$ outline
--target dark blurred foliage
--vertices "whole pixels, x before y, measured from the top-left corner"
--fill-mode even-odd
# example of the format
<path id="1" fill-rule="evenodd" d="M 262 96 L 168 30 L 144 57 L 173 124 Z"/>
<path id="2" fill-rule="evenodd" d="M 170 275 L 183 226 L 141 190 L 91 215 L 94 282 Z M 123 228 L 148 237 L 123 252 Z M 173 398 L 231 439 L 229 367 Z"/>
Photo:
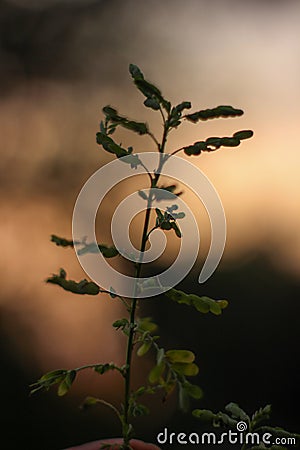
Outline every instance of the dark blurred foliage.
<path id="1" fill-rule="evenodd" d="M 2 93 L 8 93 L 18 82 L 34 78 L 43 78 L 55 80 L 62 79 L 72 82 L 82 78 L 95 76 L 95 69 L 102 82 L 114 82 L 115 78 L 116 68 L 122 61 L 122 42 L 121 35 L 122 21 L 114 19 L 117 9 L 121 6 L 119 1 L 87 1 L 82 3 L 74 2 L 67 3 L 59 2 L 53 4 L 43 5 L 43 1 L 38 7 L 33 8 L 28 5 L 19 5 L 6 1 L 0 1 L 0 47 L 1 63 L 0 82 Z M 108 64 L 112 50 L 114 54 L 114 64 Z M 113 31 L 113 25 L 118 22 L 118 30 Z M 83 27 L 85 31 L 81 33 Z"/>
<path id="2" fill-rule="evenodd" d="M 120 0 L 50 1 L 45 2 L 0 0 L 0 55 L 1 59 L 0 82 L 0 92 L 5 95 L 20 82 L 32 78 L 63 79 L 71 82 L 82 78 L 101 79 L 101 83 L 112 83 L 119 80 L 117 76 L 118 68 L 128 64 L 128 53 L 139 48 L 141 52 L 156 52 L 140 32 L 144 22 L 157 8 L 168 9 L 168 2 L 163 3 L 155 0 L 139 4 L 133 1 L 125 2 Z M 246 12 L 258 8 L 267 15 L 294 4 L 296 0 L 266 0 L 243 2 L 236 0 L 214 0 L 210 2 L 210 8 L 220 8 L 229 11 L 233 8 L 240 8 Z M 198 2 L 190 1 L 187 6 L 192 7 Z M 177 8 L 180 2 L 172 2 L 173 8 Z M 178 33 L 185 30 L 173 30 Z"/>

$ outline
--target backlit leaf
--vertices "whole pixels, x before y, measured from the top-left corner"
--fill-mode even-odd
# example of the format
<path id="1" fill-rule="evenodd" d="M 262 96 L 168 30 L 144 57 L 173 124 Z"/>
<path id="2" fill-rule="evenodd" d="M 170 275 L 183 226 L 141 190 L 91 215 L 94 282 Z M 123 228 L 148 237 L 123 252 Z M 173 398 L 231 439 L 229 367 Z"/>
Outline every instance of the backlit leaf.
<path id="1" fill-rule="evenodd" d="M 242 140 L 251 138 L 253 135 L 254 134 L 252 130 L 244 130 L 236 132 L 233 135 L 233 137 L 239 140 Z"/>
<path id="2" fill-rule="evenodd" d="M 161 363 L 153 367 L 148 376 L 149 382 L 153 384 L 159 382 L 160 379 L 165 369 L 165 363 L 163 360 Z"/>
<path id="3" fill-rule="evenodd" d="M 145 342 L 141 345 L 137 351 L 137 355 L 140 357 L 145 355 L 150 349 L 152 345 L 152 342 L 150 341 L 146 341 L 148 342 Z"/>
<path id="4" fill-rule="evenodd" d="M 195 357 L 194 353 L 188 350 L 169 350 L 166 352 L 166 356 L 169 362 L 174 363 L 193 363 L 195 359 Z"/>
<path id="5" fill-rule="evenodd" d="M 223 117 L 221 118 L 234 117 L 241 116 L 244 112 L 240 109 L 233 108 L 232 106 L 222 105 L 212 109 L 199 110 L 201 111 L 186 115 L 186 119 L 190 121 L 195 123 L 199 121 L 200 120 L 205 120 L 218 118 Z"/>
<path id="6" fill-rule="evenodd" d="M 63 380 L 60 384 L 57 392 L 59 397 L 60 396 L 64 396 L 70 389 L 76 377 L 76 371 L 74 370 L 70 370 L 72 371 L 69 371 Z"/>
<path id="7" fill-rule="evenodd" d="M 172 369 L 178 373 L 185 376 L 195 376 L 198 374 L 199 370 L 198 366 L 196 364 L 192 363 L 188 364 L 184 363 L 175 363 L 173 364 L 172 365 Z"/>

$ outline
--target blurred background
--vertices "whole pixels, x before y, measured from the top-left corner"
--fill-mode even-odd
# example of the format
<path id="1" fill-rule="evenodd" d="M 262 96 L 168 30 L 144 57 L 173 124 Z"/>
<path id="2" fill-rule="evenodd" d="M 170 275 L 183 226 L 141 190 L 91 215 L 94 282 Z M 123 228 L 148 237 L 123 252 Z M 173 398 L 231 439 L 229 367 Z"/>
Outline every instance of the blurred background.
<path id="1" fill-rule="evenodd" d="M 0 297 L 1 347 L 2 449 L 58 450 L 73 444 L 120 433 L 117 422 L 105 409 L 81 412 L 78 407 L 87 393 L 118 402 L 122 399 L 122 386 L 117 375 L 100 376 L 82 373 L 68 397 L 57 399 L 55 390 L 28 398 L 29 385 L 44 372 L 63 367 L 70 368 L 92 362 L 123 361 L 124 343 L 122 336 L 111 329 L 111 323 L 125 313 L 117 302 L 105 296 L 96 299 L 76 296 L 44 283 L 45 278 L 63 266 L 72 279 L 83 279 L 84 275 L 72 251 L 58 248 L 49 242 L 51 233 L 70 238 L 73 206 L 83 184 L 95 170 L 114 158 L 94 143 L 103 105 L 109 104 L 133 119 L 146 120 L 159 135 L 160 125 L 155 113 L 142 105 L 143 98 L 133 85 L 128 72 L 129 63 L 136 63 L 174 105 L 188 99 L 196 110 L 228 103 L 245 111 L 242 118 L 182 125 L 169 141 L 169 150 L 215 135 L 230 135 L 237 130 L 254 129 L 255 137 L 234 149 L 224 149 L 192 159 L 211 180 L 222 199 L 228 223 L 228 236 L 224 256 L 216 273 L 201 287 L 196 281 L 210 239 L 208 227 L 203 223 L 203 247 L 194 271 L 179 287 L 187 291 L 230 300 L 230 306 L 221 317 L 198 316 L 164 298 L 142 303 L 141 312 L 152 316 L 160 325 L 162 344 L 167 348 L 188 348 L 195 351 L 200 371 L 197 382 L 204 390 L 205 398 L 193 406 L 219 410 L 232 400 L 250 412 L 268 403 L 273 405 L 272 423 L 298 432 L 299 357 L 300 219 L 299 203 L 300 185 L 299 119 L 300 89 L 300 3 L 296 0 L 223 0 L 149 1 L 127 0 L 1 0 L 0 5 L 0 120 L 1 146 L 0 172 L 1 232 L 1 292 Z M 176 411 L 176 399 L 172 397 L 164 406 L 159 398 L 149 400 L 154 414 L 137 422 L 138 436 L 155 443 L 156 435 L 166 426 L 173 431 L 205 431 L 198 422 Z M 118 135 L 122 141 L 140 151 L 154 150 L 149 139 L 124 133 Z M 135 384 L 141 383 L 151 364 L 151 358 L 136 362 Z M 99 229 L 107 224 L 108 202 L 99 221 Z M 202 220 L 201 208 L 191 197 L 191 205 Z M 108 243 L 109 237 L 105 231 L 102 239 Z M 177 246 L 170 241 L 170 253 Z"/>

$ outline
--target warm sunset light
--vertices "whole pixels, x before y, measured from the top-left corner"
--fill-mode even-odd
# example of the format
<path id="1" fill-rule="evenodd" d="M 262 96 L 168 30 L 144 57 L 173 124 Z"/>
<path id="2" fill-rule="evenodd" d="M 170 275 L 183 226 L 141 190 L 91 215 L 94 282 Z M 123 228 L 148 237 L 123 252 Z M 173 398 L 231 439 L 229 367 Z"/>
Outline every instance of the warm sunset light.
<path id="1" fill-rule="evenodd" d="M 45 278 L 65 266 L 73 280 L 86 277 L 71 249 L 59 249 L 49 240 L 52 233 L 71 239 L 72 212 L 79 191 L 92 173 L 113 159 L 113 155 L 101 151 L 95 141 L 104 106 L 109 104 L 133 119 L 146 120 L 156 137 L 162 134 L 161 122 L 154 111 L 144 108 L 141 95 L 133 86 L 128 73 L 128 63 L 139 65 L 172 102 L 192 101 L 192 111 L 230 104 L 245 111 L 242 117 L 202 122 L 196 125 L 186 121 L 179 130 L 172 131 L 167 147 L 167 153 L 210 136 L 230 136 L 238 130 L 253 129 L 255 135 L 237 148 L 222 148 L 217 151 L 189 157 L 182 152 L 177 154 L 200 168 L 217 190 L 223 204 L 227 222 L 227 241 L 220 267 L 221 278 L 212 278 L 209 283 L 219 296 L 232 296 L 242 315 L 244 294 L 250 290 L 242 285 L 247 276 L 241 275 L 244 265 L 251 264 L 253 289 L 262 265 L 270 278 L 268 282 L 261 282 L 262 294 L 254 290 L 262 320 L 271 327 L 261 341 L 270 339 L 267 352 L 273 355 L 277 333 L 284 335 L 282 347 L 297 339 L 295 323 L 288 336 L 289 311 L 274 302 L 274 318 L 272 323 L 269 302 L 276 293 L 296 312 L 296 291 L 300 277 L 300 199 L 299 104 L 300 5 L 296 0 L 240 2 L 236 0 L 143 2 L 99 1 L 47 1 L 42 5 L 35 1 L 7 0 L 2 5 L 1 25 L 0 124 L 1 146 L 0 172 L 1 194 L 1 289 L 0 304 L 2 335 L 10 356 L 26 379 L 55 367 L 79 365 L 98 359 L 123 361 L 124 349 L 123 337 L 111 331 L 111 323 L 124 313 L 121 306 L 105 295 L 99 299 L 82 299 L 44 283 Z M 125 196 L 149 181 L 146 177 L 122 184 L 122 190 L 112 190 L 97 217 L 97 239 L 111 244 L 110 226 L 111 210 Z M 184 193 L 182 197 L 194 212 L 201 232 L 200 254 L 194 270 L 198 275 L 209 248 L 211 232 L 207 213 L 194 194 L 185 185 L 177 185 Z M 132 145 L 135 152 L 155 151 L 150 136 L 137 136 L 123 130 L 113 135 L 126 146 Z M 165 265 L 174 260 L 180 244 L 175 236 L 167 236 L 168 247 L 159 263 Z M 102 381 L 101 389 L 110 391 L 115 399 L 119 398 L 122 387 L 116 377 Z M 131 232 L 134 243 L 140 242 L 141 214 L 132 223 Z M 98 385 L 88 376 L 79 386 L 75 394 L 81 398 L 88 384 L 95 390 Z M 233 306 L 228 315 L 230 326 L 238 327 L 239 317 Z M 136 378 L 138 384 L 148 369 L 148 363 L 145 359 Z M 233 352 L 239 353 L 224 326 L 223 332 Z M 292 394 L 292 388 L 281 399 L 286 409 Z M 171 421 L 173 401 L 164 413 Z M 152 316 L 161 305 L 147 305 Z M 252 315 L 244 320 L 253 323 L 257 320 L 253 306 Z M 272 284 L 277 277 L 285 281 L 280 288 Z M 268 390 L 262 402 L 274 403 Z M 119 260 L 117 267 L 125 272 L 129 268 Z M 225 289 L 222 276 L 232 278 Z M 256 380 L 262 391 L 268 382 Z M 285 417 L 278 405 L 275 417 Z M 210 376 L 204 359 L 204 378 Z M 286 421 L 294 426 L 297 418 L 291 417 Z M 207 397 L 218 394 L 208 388 Z M 255 331 L 249 326 L 248 341 Z M 283 384 L 288 385 L 289 367 Z M 180 332 L 172 329 L 175 341 Z M 292 280 L 291 292 L 286 280 Z M 169 338 L 161 331 L 167 345 Z M 43 450 L 51 450 L 45 443 Z M 53 443 L 53 448 L 64 444 Z"/>

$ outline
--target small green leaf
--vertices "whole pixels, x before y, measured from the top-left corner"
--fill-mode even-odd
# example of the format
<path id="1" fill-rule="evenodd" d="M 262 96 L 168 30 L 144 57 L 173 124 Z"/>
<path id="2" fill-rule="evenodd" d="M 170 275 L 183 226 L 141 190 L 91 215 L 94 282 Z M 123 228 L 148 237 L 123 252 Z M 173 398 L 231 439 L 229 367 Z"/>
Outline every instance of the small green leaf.
<path id="1" fill-rule="evenodd" d="M 148 199 L 148 197 L 144 191 L 140 190 L 139 189 L 138 194 L 142 199 L 147 201 Z"/>
<path id="2" fill-rule="evenodd" d="M 171 230 L 172 226 L 170 222 L 168 221 L 164 221 L 160 224 L 160 228 L 164 230 Z"/>
<path id="3" fill-rule="evenodd" d="M 141 71 L 138 66 L 134 65 L 135 64 L 131 64 L 130 63 L 129 68 L 130 73 L 134 79 L 144 79 L 144 77 Z"/>
<path id="4" fill-rule="evenodd" d="M 161 209 L 156 208 L 155 209 L 157 216 L 157 217 L 161 223 L 164 219 L 164 216 L 160 210 Z"/>
<path id="5" fill-rule="evenodd" d="M 194 409 L 192 413 L 194 417 L 195 417 L 205 422 L 212 422 L 216 417 L 216 416 L 212 411 L 204 409 Z"/>
<path id="6" fill-rule="evenodd" d="M 60 396 L 64 396 L 70 389 L 76 377 L 76 371 L 74 370 L 70 370 L 72 371 L 68 371 L 68 372 L 63 380 L 60 384 L 57 392 L 59 397 Z"/>
<path id="7" fill-rule="evenodd" d="M 253 430 L 258 424 L 259 424 L 264 421 L 269 420 L 271 412 L 271 405 L 267 405 L 263 408 L 260 408 L 253 414 L 251 420 Z"/>
<path id="8" fill-rule="evenodd" d="M 167 125 L 171 128 L 177 128 L 181 123 L 181 121 L 175 118 L 171 118 L 167 123 Z"/>
<path id="9" fill-rule="evenodd" d="M 184 109 L 190 109 L 191 107 L 191 102 L 187 101 L 183 101 L 182 103 L 178 104 L 175 108 L 175 109 L 177 113 L 181 113 Z"/>
<path id="10" fill-rule="evenodd" d="M 52 234 L 51 237 L 51 242 L 54 242 L 57 246 L 68 247 L 74 247 L 74 243 L 73 240 L 68 240 L 64 238 L 62 238 Z"/>
<path id="11" fill-rule="evenodd" d="M 194 353 L 188 350 L 169 350 L 165 353 L 167 358 L 170 363 L 193 363 L 195 359 L 195 357 Z"/>
<path id="12" fill-rule="evenodd" d="M 59 377 L 64 376 L 67 372 L 67 370 L 65 369 L 56 369 L 58 370 L 54 370 L 43 375 L 39 380 L 40 381 L 49 381 L 54 380 Z"/>
<path id="13" fill-rule="evenodd" d="M 239 407 L 239 405 L 233 402 L 232 402 L 225 406 L 225 410 L 231 414 L 234 419 L 245 421 L 246 421 L 248 424 L 250 420 L 248 415 L 246 414 L 244 410 Z"/>
<path id="14" fill-rule="evenodd" d="M 101 253 L 102 253 L 105 258 L 111 258 L 117 256 L 119 253 L 117 249 L 113 246 L 109 247 L 103 244 L 98 244 L 99 249 Z"/>
<path id="15" fill-rule="evenodd" d="M 165 363 L 163 360 L 161 363 L 153 367 L 149 374 L 148 378 L 150 383 L 153 384 L 157 383 L 160 379 L 162 376 L 165 369 Z"/>
<path id="16" fill-rule="evenodd" d="M 216 301 L 209 299 L 206 297 L 208 299 L 209 303 L 209 308 L 210 312 L 214 314 L 215 315 L 220 315 L 222 311 L 221 307 Z"/>
<path id="17" fill-rule="evenodd" d="M 113 108 L 108 105 L 108 106 L 103 107 L 102 112 L 103 110 L 103 112 L 109 120 L 118 117 L 118 115 L 117 110 Z"/>
<path id="18" fill-rule="evenodd" d="M 235 117 L 243 115 L 243 111 L 240 109 L 233 108 L 232 106 L 222 105 L 212 109 L 199 110 L 201 111 L 186 115 L 186 119 L 194 123 L 198 122 L 200 120 L 205 120 L 218 118 L 222 117 L 224 118 L 231 117 Z"/>
<path id="19" fill-rule="evenodd" d="M 197 156 L 200 155 L 201 151 L 203 151 L 207 149 L 207 143 L 203 141 L 198 141 L 191 145 L 184 147 L 184 153 L 189 156 L 193 155 Z"/>
<path id="20" fill-rule="evenodd" d="M 183 219 L 185 217 L 185 213 L 184 212 L 180 212 L 178 213 L 174 213 L 173 212 L 172 217 L 177 220 L 179 219 Z"/>
<path id="21" fill-rule="evenodd" d="M 198 386 L 190 383 L 189 382 L 185 382 L 184 384 L 184 388 L 190 397 L 197 399 L 201 399 L 203 397 L 203 393 L 202 389 Z"/>
<path id="22" fill-rule="evenodd" d="M 149 82 L 144 79 L 139 78 L 135 78 L 135 84 L 140 91 L 148 98 L 153 98 L 159 101 L 163 100 L 162 99 L 161 93 L 159 89 L 155 86 Z"/>
<path id="23" fill-rule="evenodd" d="M 150 108 L 154 110 L 158 110 L 160 109 L 160 105 L 159 102 L 151 98 L 147 98 L 144 102 L 144 104 L 145 106 Z"/>
<path id="24" fill-rule="evenodd" d="M 207 297 L 200 297 L 196 295 L 192 294 L 190 294 L 189 297 L 191 301 L 191 303 L 197 310 L 198 311 L 205 314 L 206 312 L 207 314 L 210 310 L 210 306 L 208 302 L 207 301 Z"/>
<path id="25" fill-rule="evenodd" d="M 138 327 L 139 331 L 147 332 L 151 333 L 158 329 L 157 328 L 159 327 L 153 322 L 151 317 L 145 317 L 138 319 Z"/>
<path id="26" fill-rule="evenodd" d="M 172 369 L 176 372 L 181 375 L 188 376 L 195 376 L 198 374 L 199 370 L 198 366 L 197 365 L 193 363 L 189 364 L 183 363 L 176 363 L 172 364 Z"/>
<path id="27" fill-rule="evenodd" d="M 65 377 L 68 371 L 69 370 L 63 369 L 59 369 L 47 373 L 42 376 L 38 381 L 30 385 L 31 389 L 30 394 L 31 395 L 38 391 L 43 389 L 48 390 L 52 385 L 60 383 Z"/>
<path id="28" fill-rule="evenodd" d="M 140 357 L 144 356 L 150 349 L 152 345 L 152 343 L 151 341 L 147 341 L 142 344 L 137 351 L 137 355 Z"/>
<path id="29" fill-rule="evenodd" d="M 221 300 L 217 301 L 205 296 L 200 297 L 194 294 L 186 294 L 185 292 L 172 288 L 164 294 L 170 298 L 177 303 L 181 303 L 193 306 L 201 313 L 206 313 L 210 312 L 218 316 L 226 306 L 227 308 L 228 302 L 225 300 Z"/>
<path id="30" fill-rule="evenodd" d="M 216 301 L 218 305 L 219 305 L 221 309 L 224 309 L 228 307 L 228 301 L 226 300 L 218 300 Z"/>
<path id="31" fill-rule="evenodd" d="M 228 415 L 224 413 L 220 412 L 216 415 L 215 423 L 214 421 L 214 426 L 220 427 L 220 424 L 224 426 L 230 427 L 235 429 L 236 428 L 237 420 L 236 420 L 232 418 Z"/>
<path id="32" fill-rule="evenodd" d="M 134 417 L 140 417 L 149 414 L 149 409 L 144 405 L 140 403 L 134 402 L 136 401 L 132 401 L 130 402 L 129 413 Z"/>
<path id="33" fill-rule="evenodd" d="M 240 141 L 238 139 L 229 137 L 223 137 L 225 138 L 221 138 L 221 145 L 227 147 L 235 147 L 239 145 L 240 143 Z"/>
<path id="34" fill-rule="evenodd" d="M 102 375 L 110 370 L 114 370 L 115 369 L 115 365 L 111 363 L 104 363 L 106 364 L 101 364 L 97 365 L 94 367 L 94 371 L 101 375 Z"/>
<path id="35" fill-rule="evenodd" d="M 81 405 L 80 408 L 82 409 L 86 409 L 92 406 L 94 406 L 98 404 L 99 403 L 99 399 L 91 396 L 87 396 Z"/>
<path id="36" fill-rule="evenodd" d="M 111 138 L 105 134 L 100 132 L 96 133 L 96 140 L 99 145 L 103 145 L 101 146 L 107 151 L 114 154 L 119 158 L 128 155 L 128 151 L 127 151 L 123 148 L 115 143 L 112 138 Z"/>
<path id="37" fill-rule="evenodd" d="M 220 148 L 221 144 L 222 138 L 216 137 L 211 137 L 207 139 L 206 140 L 205 142 L 207 146 L 208 147 L 211 149 L 209 150 L 215 150 L 219 148 Z M 212 147 L 214 148 L 211 148 Z"/>
<path id="38" fill-rule="evenodd" d="M 125 318 L 121 318 L 123 319 L 116 320 L 112 325 L 113 327 L 117 329 L 117 330 L 121 328 L 122 329 L 123 329 L 128 326 L 129 326 L 129 321 Z"/>
<path id="39" fill-rule="evenodd" d="M 134 393 L 134 397 L 137 397 L 141 396 L 146 393 L 147 389 L 145 386 L 142 386 L 138 388 Z"/>
<path id="40" fill-rule="evenodd" d="M 182 236 L 181 232 L 176 223 L 177 222 L 171 222 L 171 224 L 170 222 L 171 226 L 174 230 L 177 237 L 181 238 Z"/>
<path id="41" fill-rule="evenodd" d="M 244 130 L 236 132 L 233 135 L 233 137 L 239 140 L 242 140 L 251 138 L 253 135 L 254 134 L 252 130 Z"/>

